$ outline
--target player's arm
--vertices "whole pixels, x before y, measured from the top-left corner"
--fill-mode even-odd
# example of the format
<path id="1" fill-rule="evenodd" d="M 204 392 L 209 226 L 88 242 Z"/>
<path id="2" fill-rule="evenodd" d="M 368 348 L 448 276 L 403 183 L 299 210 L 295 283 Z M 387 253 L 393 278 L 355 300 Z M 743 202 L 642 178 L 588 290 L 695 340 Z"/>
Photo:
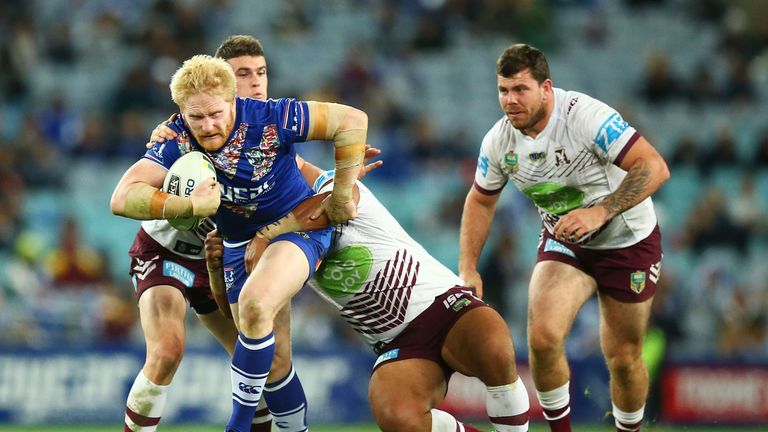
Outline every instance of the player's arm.
<path id="1" fill-rule="evenodd" d="M 641 136 L 631 147 L 619 165 L 627 174 L 616 190 L 607 196 L 596 206 L 606 209 L 605 220 L 609 220 L 638 204 L 657 191 L 661 184 L 670 178 L 670 173 L 664 159 L 648 141 Z"/>
<path id="2" fill-rule="evenodd" d="M 628 173 L 614 192 L 608 195 L 599 203 L 591 208 L 577 209 L 570 212 L 561 218 L 555 226 L 554 236 L 565 241 L 570 241 L 598 229 L 618 215 L 635 206 L 654 193 L 670 176 L 668 168 L 663 158 L 647 140 L 641 136 L 635 142 L 618 165 Z"/>
<path id="3" fill-rule="evenodd" d="M 223 239 L 219 234 L 218 230 L 216 228 L 207 234 L 204 247 L 205 253 L 206 264 L 209 276 L 209 283 L 212 293 L 217 304 L 227 318 L 232 318 L 232 313 L 227 296 L 222 267 L 223 252 L 224 250 Z"/>
<path id="4" fill-rule="evenodd" d="M 306 140 L 333 140 L 334 144 L 335 178 L 333 189 L 329 199 L 323 202 L 323 210 L 327 213 L 330 220 L 333 224 L 343 223 L 356 216 L 356 206 L 352 200 L 354 183 L 362 167 L 365 149 L 368 119 L 364 112 L 348 106 L 338 104 L 317 102 L 308 102 L 309 118 L 309 132 Z"/>
<path id="5" fill-rule="evenodd" d="M 477 269 L 479 258 L 488 236 L 495 212 L 500 193 L 487 194 L 480 191 L 477 187 L 473 186 L 466 197 L 461 221 L 460 232 L 459 275 L 469 287 L 475 287 L 477 296 L 482 297 L 482 280 Z"/>
<path id="6" fill-rule="evenodd" d="M 180 197 L 160 190 L 167 172 L 165 168 L 147 159 L 141 159 L 128 169 L 124 174 L 113 192 L 110 202 L 111 210 L 113 214 L 139 220 L 162 219 L 169 219 L 196 216 L 210 216 L 216 213 L 220 198 L 219 186 L 214 179 L 208 179 L 198 185 L 189 197 Z"/>

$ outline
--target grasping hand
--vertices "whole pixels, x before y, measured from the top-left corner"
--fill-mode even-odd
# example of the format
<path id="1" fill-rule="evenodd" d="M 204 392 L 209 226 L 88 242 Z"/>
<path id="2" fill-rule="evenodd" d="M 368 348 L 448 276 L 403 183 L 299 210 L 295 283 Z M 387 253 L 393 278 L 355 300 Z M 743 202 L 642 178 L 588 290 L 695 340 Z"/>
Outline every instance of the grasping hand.
<path id="1" fill-rule="evenodd" d="M 581 239 L 597 230 L 607 222 L 608 212 L 603 206 L 599 204 L 589 208 L 581 208 L 573 210 L 560 218 L 554 228 L 554 236 L 559 240 L 571 243 L 577 243 Z"/>

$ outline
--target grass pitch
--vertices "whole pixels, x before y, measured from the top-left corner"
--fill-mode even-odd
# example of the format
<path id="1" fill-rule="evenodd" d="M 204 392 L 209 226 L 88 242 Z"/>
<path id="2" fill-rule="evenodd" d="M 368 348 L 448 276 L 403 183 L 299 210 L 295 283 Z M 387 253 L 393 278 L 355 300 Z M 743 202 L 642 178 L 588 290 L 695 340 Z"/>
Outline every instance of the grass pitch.
<path id="1" fill-rule="evenodd" d="M 86 426 L 68 425 L 66 426 L 13 426 L 0 428 L 4 432 L 112 432 L 123 428 L 115 425 L 103 426 Z M 726 427 L 704 426 L 650 426 L 642 430 L 650 432 L 765 432 L 766 428 L 758 427 Z M 378 428 L 372 424 L 360 424 L 358 425 L 324 425 L 311 427 L 311 432 L 379 432 Z M 223 426 L 168 425 L 161 425 L 158 431 L 163 432 L 222 432 Z M 615 428 L 599 425 L 577 425 L 572 429 L 576 432 L 615 432 Z M 542 424 L 535 424 L 530 427 L 530 432 L 549 432 L 548 426 Z M 482 431 L 492 431 L 491 425 L 477 425 Z"/>

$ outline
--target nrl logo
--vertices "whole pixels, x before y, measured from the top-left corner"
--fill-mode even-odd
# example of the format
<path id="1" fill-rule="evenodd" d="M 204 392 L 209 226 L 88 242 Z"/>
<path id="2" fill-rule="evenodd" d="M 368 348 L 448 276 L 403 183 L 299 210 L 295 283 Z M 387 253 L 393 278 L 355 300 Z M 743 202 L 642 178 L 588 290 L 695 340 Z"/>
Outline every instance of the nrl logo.
<path id="1" fill-rule="evenodd" d="M 518 163 L 518 155 L 513 152 L 515 151 L 510 151 L 504 155 L 504 162 L 503 171 L 508 175 L 516 174 L 519 168 Z"/>
<path id="2" fill-rule="evenodd" d="M 645 286 L 646 277 L 646 273 L 642 271 L 637 271 L 632 273 L 630 277 L 630 287 L 635 293 L 639 294 L 644 290 Z"/>

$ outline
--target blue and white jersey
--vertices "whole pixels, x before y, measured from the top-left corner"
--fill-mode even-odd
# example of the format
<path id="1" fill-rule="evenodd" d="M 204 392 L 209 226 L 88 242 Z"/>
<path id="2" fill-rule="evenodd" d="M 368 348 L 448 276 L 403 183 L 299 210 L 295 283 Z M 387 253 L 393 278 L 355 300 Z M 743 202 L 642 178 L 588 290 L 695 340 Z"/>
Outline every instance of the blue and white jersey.
<path id="1" fill-rule="evenodd" d="M 216 215 L 215 220 L 224 239 L 232 243 L 251 239 L 258 229 L 281 218 L 292 210 L 300 202 L 312 195 L 312 189 L 306 184 L 296 163 L 294 143 L 306 141 L 309 124 L 309 114 L 307 104 L 293 99 L 261 100 L 237 98 L 236 103 L 236 118 L 232 132 L 225 145 L 217 151 L 208 152 L 199 145 L 180 118 L 169 126 L 180 135 L 175 139 L 155 146 L 147 151 L 144 157 L 157 163 L 168 169 L 179 157 L 193 150 L 205 152 L 213 161 L 222 190 L 221 204 Z"/>

